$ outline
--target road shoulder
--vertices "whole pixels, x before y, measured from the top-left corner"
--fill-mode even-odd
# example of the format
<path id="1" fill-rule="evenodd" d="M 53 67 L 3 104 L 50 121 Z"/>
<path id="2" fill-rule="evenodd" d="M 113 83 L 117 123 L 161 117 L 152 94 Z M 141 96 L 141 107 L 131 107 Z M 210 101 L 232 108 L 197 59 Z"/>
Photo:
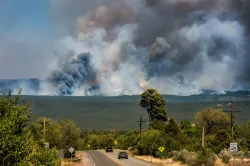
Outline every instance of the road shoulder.
<path id="1" fill-rule="evenodd" d="M 94 166 L 94 164 L 91 158 L 87 152 L 83 151 L 82 154 L 82 161 L 84 166 Z"/>

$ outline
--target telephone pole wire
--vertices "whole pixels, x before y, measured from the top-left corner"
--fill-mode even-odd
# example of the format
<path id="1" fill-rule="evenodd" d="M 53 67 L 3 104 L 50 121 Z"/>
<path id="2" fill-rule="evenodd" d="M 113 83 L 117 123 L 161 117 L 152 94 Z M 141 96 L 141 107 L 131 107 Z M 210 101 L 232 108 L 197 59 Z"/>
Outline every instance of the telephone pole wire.
<path id="1" fill-rule="evenodd" d="M 235 117 L 234 119 L 234 113 L 241 112 L 240 108 L 239 110 L 233 110 L 233 101 L 231 100 L 229 104 L 230 105 L 230 109 L 226 110 L 223 111 L 226 112 L 230 112 L 231 124 L 231 137 L 232 143 L 234 141 L 233 132 L 234 121 Z"/>

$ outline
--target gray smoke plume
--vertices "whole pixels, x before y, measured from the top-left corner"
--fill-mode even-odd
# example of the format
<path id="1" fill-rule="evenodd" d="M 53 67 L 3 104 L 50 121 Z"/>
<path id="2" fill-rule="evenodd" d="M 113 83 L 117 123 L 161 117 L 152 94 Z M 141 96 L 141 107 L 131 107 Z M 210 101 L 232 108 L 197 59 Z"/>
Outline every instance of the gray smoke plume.
<path id="1" fill-rule="evenodd" d="M 97 0 L 93 1 L 83 0 L 70 1 L 66 0 L 60 0 L 51 1 L 50 15 L 54 23 L 61 30 L 54 46 L 55 52 L 56 70 L 52 71 L 40 88 L 40 94 L 47 94 L 49 88 L 54 94 L 65 95 L 132 95 L 141 93 L 145 88 L 152 87 L 165 94 L 189 95 L 199 93 L 204 89 L 214 90 L 220 92 L 240 88 L 249 88 L 250 74 L 249 59 L 250 47 L 249 37 L 250 27 L 250 4 L 248 0 L 131 0 Z"/>
<path id="2" fill-rule="evenodd" d="M 83 85 L 86 84 L 93 84 L 92 86 L 94 86 L 94 83 L 95 78 L 96 74 L 93 69 L 90 65 L 90 61 L 91 55 L 88 53 L 84 53 L 77 55 L 74 59 L 66 61 L 66 62 L 62 68 L 62 69 L 57 71 L 53 71 L 51 75 L 48 77 L 48 81 L 58 88 L 58 94 L 61 95 L 71 95 L 74 93 L 73 90 L 78 89 Z M 89 90 L 94 87 L 90 87 L 86 90 Z"/>

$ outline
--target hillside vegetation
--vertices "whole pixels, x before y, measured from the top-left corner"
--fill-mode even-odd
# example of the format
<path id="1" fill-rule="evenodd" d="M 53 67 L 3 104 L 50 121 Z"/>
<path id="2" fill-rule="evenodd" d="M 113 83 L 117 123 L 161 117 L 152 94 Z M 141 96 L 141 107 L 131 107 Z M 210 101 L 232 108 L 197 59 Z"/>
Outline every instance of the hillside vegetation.
<path id="1" fill-rule="evenodd" d="M 225 164 L 234 156 L 239 158 L 249 157 L 250 135 L 250 121 L 240 124 L 235 125 L 234 130 L 234 141 L 238 143 L 238 153 L 230 153 L 228 150 L 231 139 L 230 128 L 230 118 L 228 114 L 217 108 L 206 108 L 196 113 L 194 118 L 195 125 L 187 120 L 183 120 L 178 124 L 174 118 L 169 118 L 168 111 L 165 106 L 167 103 L 161 95 L 154 89 L 147 89 L 142 95 L 137 105 L 144 109 L 150 120 L 148 127 L 140 132 L 136 130 L 120 131 L 111 130 L 99 131 L 89 131 L 80 129 L 71 119 L 59 120 L 55 120 L 48 118 L 37 118 L 33 124 L 30 121 L 32 110 L 28 102 L 20 102 L 20 94 L 14 97 L 10 94 L 0 99 L 0 130 L 1 134 L 0 141 L 0 158 L 2 159 L 0 165 L 26 165 L 30 164 L 37 165 L 60 165 L 60 161 L 58 157 L 58 150 L 63 148 L 64 157 L 70 157 L 71 155 L 68 150 L 70 146 L 77 150 L 90 150 L 105 149 L 108 145 L 118 149 L 130 150 L 135 155 L 151 155 L 157 158 L 172 158 L 188 165 L 214 165 L 217 157 L 221 158 Z M 205 130 L 205 145 L 202 147 L 202 126 Z M 160 152 L 158 147 L 165 147 L 164 151 Z M 45 142 L 49 142 L 49 146 L 46 146 Z M 44 131 L 44 123 L 46 127 Z"/>

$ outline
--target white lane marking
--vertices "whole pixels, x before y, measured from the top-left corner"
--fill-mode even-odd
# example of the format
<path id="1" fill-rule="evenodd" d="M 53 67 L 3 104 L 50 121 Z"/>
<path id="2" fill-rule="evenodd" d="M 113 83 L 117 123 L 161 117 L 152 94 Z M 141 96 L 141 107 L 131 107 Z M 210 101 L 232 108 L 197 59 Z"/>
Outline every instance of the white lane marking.
<path id="1" fill-rule="evenodd" d="M 92 158 L 89 153 L 87 153 L 90 158 L 90 159 L 94 166 L 95 166 L 95 164 L 92 159 Z"/>
<path id="2" fill-rule="evenodd" d="M 146 166 L 151 166 L 144 163 L 140 162 L 130 158 L 130 160 L 131 160 L 140 164 L 142 164 Z"/>

